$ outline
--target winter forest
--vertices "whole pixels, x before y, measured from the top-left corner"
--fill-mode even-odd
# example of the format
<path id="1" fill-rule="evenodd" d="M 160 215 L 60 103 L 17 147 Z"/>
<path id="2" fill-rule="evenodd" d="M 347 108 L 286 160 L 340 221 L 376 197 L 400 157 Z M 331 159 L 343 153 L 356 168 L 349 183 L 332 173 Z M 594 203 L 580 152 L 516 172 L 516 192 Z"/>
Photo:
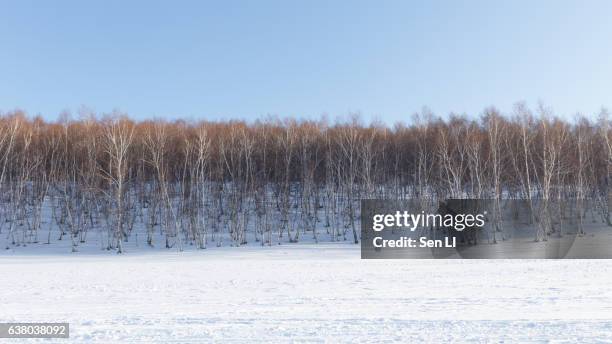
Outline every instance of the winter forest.
<path id="1" fill-rule="evenodd" d="M 501 208 L 505 199 L 524 199 L 538 203 L 541 226 L 534 240 L 544 240 L 554 229 L 553 220 L 566 199 L 575 199 L 579 231 L 587 208 L 602 224 L 611 225 L 609 190 L 612 156 L 612 132 L 608 115 L 604 109 L 595 119 L 582 116 L 563 120 L 544 107 L 533 110 L 519 103 L 511 113 L 503 114 L 491 107 L 478 117 L 451 115 L 443 119 L 425 111 L 393 126 L 377 123 L 365 125 L 356 117 L 339 122 L 274 119 L 251 122 L 134 121 L 119 113 L 105 115 L 83 114 L 78 120 L 66 119 L 50 122 L 16 111 L 0 115 L 0 233 L 11 247 L 69 241 L 73 251 L 93 239 L 101 249 L 122 252 L 124 244 L 138 236 L 144 245 L 181 250 L 185 247 L 236 246 L 252 243 L 263 245 L 309 241 L 360 241 L 359 212 L 361 199 L 419 199 L 434 208 L 437 201 L 449 198 L 485 198 L 495 200 Z"/>

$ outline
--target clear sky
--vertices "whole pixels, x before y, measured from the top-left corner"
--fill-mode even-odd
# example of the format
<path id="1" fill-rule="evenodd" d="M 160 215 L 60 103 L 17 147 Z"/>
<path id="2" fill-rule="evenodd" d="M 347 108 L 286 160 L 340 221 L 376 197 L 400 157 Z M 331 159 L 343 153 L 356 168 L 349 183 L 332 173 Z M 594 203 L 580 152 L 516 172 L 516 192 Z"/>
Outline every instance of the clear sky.
<path id="1" fill-rule="evenodd" d="M 406 119 L 425 105 L 438 114 L 453 112 L 477 115 L 486 107 L 493 104 L 507 113 L 518 100 L 533 106 L 542 101 L 560 115 L 572 116 L 577 110 L 591 116 L 603 106 L 612 106 L 612 1 L 429 1 L 359 1 L 355 0 L 213 1 L 48 1 L 0 0 L 0 112 L 18 108 L 53 119 L 64 109 L 76 113 L 82 104 L 100 113 L 119 109 L 138 119 L 154 117 L 207 119 L 256 118 L 271 115 L 318 118 L 326 112 L 331 119 L 359 111 L 365 119 L 379 118 L 387 122 Z"/>

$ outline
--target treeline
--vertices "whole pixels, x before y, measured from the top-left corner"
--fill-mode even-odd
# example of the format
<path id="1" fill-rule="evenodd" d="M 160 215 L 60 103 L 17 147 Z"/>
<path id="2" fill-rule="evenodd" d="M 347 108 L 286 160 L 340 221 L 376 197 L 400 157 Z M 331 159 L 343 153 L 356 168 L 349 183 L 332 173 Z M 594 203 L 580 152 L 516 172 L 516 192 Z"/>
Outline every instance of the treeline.
<path id="1" fill-rule="evenodd" d="M 434 207 L 436 200 L 448 198 L 487 198 L 499 200 L 515 198 L 543 200 L 541 211 L 548 215 L 535 220 L 542 223 L 535 240 L 546 240 L 546 235 L 554 230 L 554 200 L 577 199 L 596 207 L 603 221 L 610 225 L 609 187 L 612 158 L 612 133 L 607 112 L 602 111 L 596 120 L 578 116 L 571 121 L 560 119 L 542 107 L 534 112 L 522 105 L 517 105 L 513 113 L 505 116 L 490 108 L 477 118 L 451 115 L 446 120 L 424 112 L 392 127 L 379 124 L 364 125 L 357 119 L 331 124 L 325 121 L 272 120 L 249 122 L 134 121 L 118 113 L 99 117 L 89 115 L 77 120 L 47 122 L 40 118 L 30 118 L 18 111 L 0 116 L 0 235 L 7 235 L 12 246 L 68 238 L 75 250 L 91 236 L 99 237 L 101 248 L 122 251 L 122 246 L 136 230 L 145 233 L 147 244 L 171 247 L 221 245 L 225 241 L 237 246 L 255 240 L 264 245 L 283 241 L 296 242 L 308 234 L 313 240 L 359 240 L 359 200 L 365 198 L 401 199 L 414 197 L 425 201 L 423 207 Z"/>

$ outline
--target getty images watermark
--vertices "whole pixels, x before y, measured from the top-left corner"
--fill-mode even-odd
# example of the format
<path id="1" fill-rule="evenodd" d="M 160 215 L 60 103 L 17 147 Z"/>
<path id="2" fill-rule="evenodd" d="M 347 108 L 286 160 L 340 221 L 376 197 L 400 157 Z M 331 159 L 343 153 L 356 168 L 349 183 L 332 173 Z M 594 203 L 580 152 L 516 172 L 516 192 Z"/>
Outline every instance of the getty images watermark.
<path id="1" fill-rule="evenodd" d="M 430 200 L 411 199 L 407 200 L 361 200 L 361 255 L 362 259 L 417 258 L 553 258 L 612 258 L 612 229 L 605 222 L 585 221 L 584 211 L 576 211 L 576 200 L 565 200 L 561 203 L 537 200 L 450 199 L 434 202 Z"/>
<path id="2" fill-rule="evenodd" d="M 435 214 L 427 214 L 423 211 L 415 214 L 405 210 L 401 211 L 397 210 L 394 214 L 376 214 L 372 216 L 372 228 L 375 232 L 379 232 L 387 228 L 400 228 L 407 231 L 414 232 L 419 228 L 440 228 L 451 229 L 458 232 L 465 230 L 475 230 L 484 228 L 487 211 L 477 214 L 457 214 L 453 213 Z M 457 247 L 457 236 L 446 236 L 442 239 L 431 239 L 427 236 L 420 235 L 418 239 L 407 236 L 402 236 L 398 239 L 385 239 L 381 236 L 377 236 L 373 238 L 372 245 L 377 248 L 392 247 L 406 247 L 410 248 L 419 247 L 444 247 L 453 248 Z"/>

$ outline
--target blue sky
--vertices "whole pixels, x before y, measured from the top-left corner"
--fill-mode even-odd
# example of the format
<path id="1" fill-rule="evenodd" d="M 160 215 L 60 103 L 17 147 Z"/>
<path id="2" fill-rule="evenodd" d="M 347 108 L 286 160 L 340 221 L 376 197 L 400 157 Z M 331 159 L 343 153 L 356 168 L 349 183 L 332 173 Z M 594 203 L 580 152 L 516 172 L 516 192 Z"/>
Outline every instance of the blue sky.
<path id="1" fill-rule="evenodd" d="M 365 119 L 379 118 L 387 122 L 405 120 L 425 106 L 442 115 L 452 111 L 477 116 L 486 106 L 495 105 L 507 113 L 518 100 L 534 106 L 541 100 L 560 115 L 570 116 L 579 111 L 591 116 L 603 106 L 612 106 L 612 1 L 604 1 L 318 1 L 62 1 L 0 1 L 0 112 L 18 108 L 53 119 L 64 109 L 76 113 L 82 104 L 100 113 L 119 109 L 138 119 L 155 117 L 205 119 L 258 118 L 270 115 L 318 118 L 325 113 L 331 118 L 359 111 Z"/>

